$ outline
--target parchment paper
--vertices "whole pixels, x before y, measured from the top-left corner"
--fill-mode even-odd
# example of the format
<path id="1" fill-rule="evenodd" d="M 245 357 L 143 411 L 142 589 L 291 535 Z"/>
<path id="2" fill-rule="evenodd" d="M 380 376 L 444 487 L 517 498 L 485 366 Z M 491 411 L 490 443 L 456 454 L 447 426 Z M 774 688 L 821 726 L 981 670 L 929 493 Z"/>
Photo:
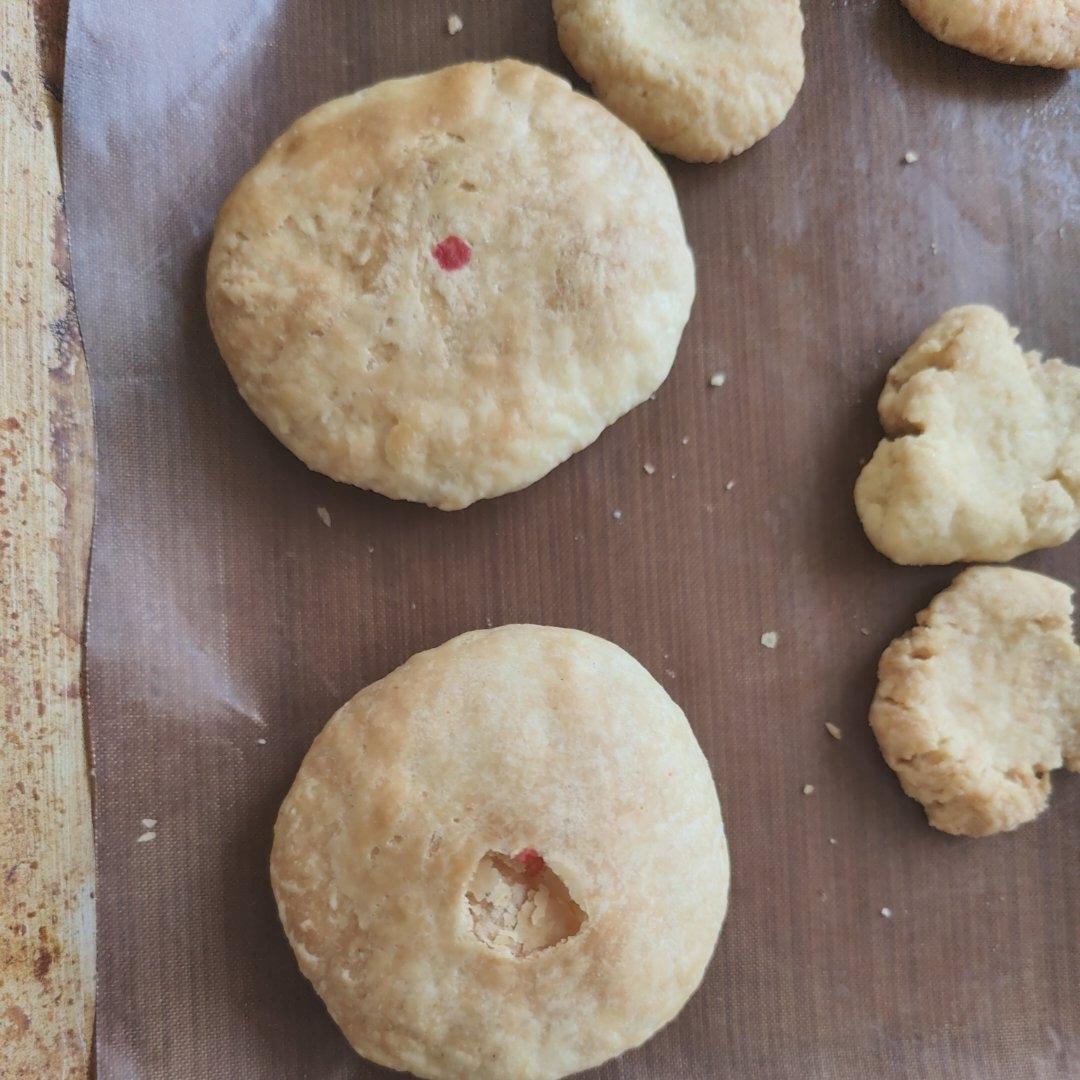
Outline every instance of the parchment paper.
<path id="1" fill-rule="evenodd" d="M 516 55 L 568 74 L 545 0 L 186 0 L 73 0 L 63 144 L 78 307 L 94 385 L 100 470 L 87 647 L 90 718 L 95 759 L 99 884 L 98 1071 L 105 1078 L 371 1077 L 384 1074 L 355 1058 L 298 972 L 275 918 L 266 869 L 274 813 L 316 731 L 347 697 L 415 653 L 469 628 L 522 620 L 582 627 L 626 646 L 684 706 L 717 775 L 735 869 L 730 916 L 705 984 L 677 1021 L 643 1049 L 596 1074 L 608 1078 L 1064 1078 L 1080 1071 L 1080 782 L 1058 773 L 1051 810 L 1013 835 L 967 842 L 932 831 L 883 763 L 866 723 L 878 654 L 955 571 L 896 568 L 869 548 L 852 509 L 851 484 L 880 435 L 874 403 L 889 364 L 930 320 L 958 301 L 993 302 L 1023 328 L 1023 343 L 1080 362 L 1078 78 L 993 65 L 934 42 L 892 0 L 807 3 L 808 79 L 789 119 L 743 157 L 712 168 L 670 163 L 698 263 L 699 295 L 672 375 L 659 394 L 533 488 L 452 515 L 387 501 L 308 473 L 243 406 L 211 341 L 202 301 L 208 239 L 217 205 L 276 133 L 315 103 L 381 79 L 466 59 Z M 1020 561 L 1080 586 L 1080 542 Z M 138 843 L 143 818 L 156 820 L 155 840 Z M 451 9 L 465 20 L 457 37 L 445 32 Z M 775 651 L 758 643 L 766 630 L 780 633 Z"/>

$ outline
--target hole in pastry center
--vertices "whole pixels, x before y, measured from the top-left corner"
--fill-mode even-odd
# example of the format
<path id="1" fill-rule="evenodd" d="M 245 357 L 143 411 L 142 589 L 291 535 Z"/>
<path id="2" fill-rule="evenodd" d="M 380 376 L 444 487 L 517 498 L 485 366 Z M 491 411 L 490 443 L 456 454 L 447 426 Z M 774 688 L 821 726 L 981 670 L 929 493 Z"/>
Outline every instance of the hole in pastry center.
<path id="1" fill-rule="evenodd" d="M 466 894 L 474 933 L 479 940 L 491 948 L 521 958 L 555 945 L 575 935 L 586 922 L 586 914 L 575 902 L 564 883 L 535 849 L 526 848 L 512 855 L 490 851 L 481 859 Z"/>

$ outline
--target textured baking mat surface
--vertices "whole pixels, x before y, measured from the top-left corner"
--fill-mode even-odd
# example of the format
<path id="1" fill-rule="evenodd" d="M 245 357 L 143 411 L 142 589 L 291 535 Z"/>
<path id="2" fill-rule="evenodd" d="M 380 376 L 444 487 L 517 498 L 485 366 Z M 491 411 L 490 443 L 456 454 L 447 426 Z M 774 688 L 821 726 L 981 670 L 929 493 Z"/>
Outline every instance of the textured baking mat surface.
<path id="1" fill-rule="evenodd" d="M 567 74 L 546 1 L 191 0 L 182 4 L 73 0 L 64 149 L 77 298 L 93 381 L 100 467 L 87 648 L 99 863 L 98 1068 L 102 1078 L 373 1077 L 387 1074 L 355 1058 L 298 972 L 275 917 L 266 868 L 274 813 L 314 735 L 342 701 L 416 652 L 467 629 L 520 620 L 583 627 L 630 649 L 683 706 L 715 770 L 735 871 L 729 918 L 706 981 L 678 1019 L 644 1048 L 595 1074 L 611 1078 L 1066 1078 L 1080 1060 L 1080 782 L 1059 773 L 1050 811 L 1011 836 L 963 842 L 932 831 L 882 762 L 866 723 L 878 654 L 954 572 L 896 568 L 869 548 L 853 511 L 851 484 L 880 435 L 874 403 L 890 362 L 949 305 L 978 299 L 1006 310 L 1027 345 L 1080 362 L 1076 280 L 1080 261 L 1080 78 L 993 65 L 936 43 L 893 0 L 807 3 L 807 82 L 786 123 L 746 155 L 715 168 L 670 164 L 698 265 L 699 293 L 672 375 L 656 396 L 531 489 L 450 515 L 385 500 L 311 474 L 243 406 L 212 343 L 201 297 L 213 214 L 233 184 L 290 121 L 318 102 L 382 79 L 468 59 L 515 55 Z M 1020 561 L 1080 586 L 1080 542 Z M 465 29 L 447 34 L 452 9 Z"/>

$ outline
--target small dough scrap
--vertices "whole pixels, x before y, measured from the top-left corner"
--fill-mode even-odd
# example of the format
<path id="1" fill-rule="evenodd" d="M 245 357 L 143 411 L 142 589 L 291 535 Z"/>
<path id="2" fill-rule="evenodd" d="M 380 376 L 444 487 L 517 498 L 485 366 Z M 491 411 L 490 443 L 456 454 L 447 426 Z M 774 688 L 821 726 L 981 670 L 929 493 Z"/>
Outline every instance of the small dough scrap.
<path id="1" fill-rule="evenodd" d="M 879 684 L 869 719 L 887 763 L 897 773 L 905 792 L 922 803 L 932 826 L 954 835 L 981 836 L 1012 830 L 1038 816 L 1047 805 L 1051 789 L 1050 772 L 1061 767 L 1080 772 L 1080 650 L 1072 635 L 1072 589 L 1063 583 L 1032 572 L 1000 567 L 967 568 L 917 616 L 917 626 L 888 646 L 879 664 Z"/>
<path id="2" fill-rule="evenodd" d="M 383 82 L 314 109 L 281 135 L 229 196 L 218 216 L 208 263 L 207 306 L 215 339 L 243 397 L 268 428 L 309 467 L 345 483 L 448 510 L 523 488 L 596 439 L 605 427 L 650 396 L 668 376 L 695 293 L 694 267 L 671 179 L 640 138 L 601 105 L 537 66 L 507 60 L 461 64 L 419 76 Z"/>
<path id="3" fill-rule="evenodd" d="M 1080 0 L 902 0 L 910 13 L 928 32 L 942 41 L 995 61 L 1053 68 L 1074 68 L 1080 66 Z"/>
<path id="4" fill-rule="evenodd" d="M 804 79 L 803 18 L 798 0 L 552 0 L 560 44 L 572 65 L 593 87 L 599 99 L 659 150 L 693 162 L 718 161 L 746 150 L 778 126 L 790 110 Z"/>
<path id="5" fill-rule="evenodd" d="M 877 549 L 899 564 L 947 564 L 954 561 L 1005 562 L 1031 550 L 1063 544 L 1080 529 L 1080 369 L 1021 350 L 1015 341 L 1017 333 L 999 312 L 987 306 L 973 305 L 950 310 L 925 331 L 892 368 L 879 401 L 879 415 L 887 435 L 861 473 L 855 488 L 855 504 L 867 535 Z"/>
<path id="6" fill-rule="evenodd" d="M 468 633 L 413 658 L 343 706 L 314 741 L 279 812 L 271 857 L 271 879 L 282 923 L 300 965 L 353 1047 L 370 1060 L 432 1080 L 551 1080 L 592 1067 L 641 1043 L 676 1015 L 703 978 L 727 909 L 729 860 L 716 789 L 706 760 L 683 713 L 651 675 L 618 646 L 577 630 L 519 625 Z"/>

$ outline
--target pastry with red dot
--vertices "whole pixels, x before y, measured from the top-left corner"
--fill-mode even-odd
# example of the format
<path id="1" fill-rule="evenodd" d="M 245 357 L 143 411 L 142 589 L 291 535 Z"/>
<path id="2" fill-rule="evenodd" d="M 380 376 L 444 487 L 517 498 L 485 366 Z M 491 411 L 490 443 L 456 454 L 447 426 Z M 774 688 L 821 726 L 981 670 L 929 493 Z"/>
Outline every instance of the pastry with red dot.
<path id="1" fill-rule="evenodd" d="M 704 976 L 726 913 L 730 861 L 711 770 L 682 711 L 643 667 L 616 645 L 577 630 L 520 625 L 468 633 L 415 657 L 344 705 L 317 736 L 277 816 L 270 876 L 283 926 L 302 969 L 355 1050 L 374 1062 L 434 1080 L 553 1080 L 597 1065 L 645 1041 L 679 1012 Z M 692 1022 L 685 1037 L 703 1038 Z"/>
<path id="2" fill-rule="evenodd" d="M 272 432 L 313 470 L 385 495 L 452 510 L 529 485 L 596 438 L 606 426 L 654 393 L 669 372 L 694 297 L 694 268 L 672 184 L 637 134 L 601 106 L 537 66 L 510 61 L 466 64 L 380 84 L 321 106 L 292 124 L 237 186 L 220 210 L 209 260 L 207 302 L 215 338 L 243 397 Z"/>

